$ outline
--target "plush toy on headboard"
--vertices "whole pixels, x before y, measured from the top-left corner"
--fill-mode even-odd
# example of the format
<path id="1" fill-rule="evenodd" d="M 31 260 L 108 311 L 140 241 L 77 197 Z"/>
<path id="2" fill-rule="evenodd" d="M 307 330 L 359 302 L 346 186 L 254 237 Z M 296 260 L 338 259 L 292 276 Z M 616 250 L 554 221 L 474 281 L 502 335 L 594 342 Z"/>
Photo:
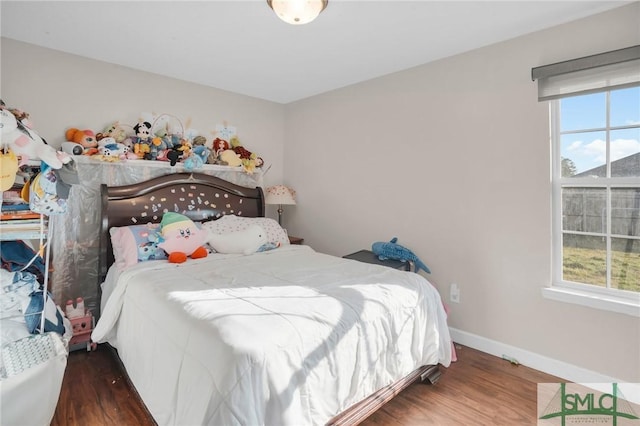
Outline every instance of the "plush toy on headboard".
<path id="1" fill-rule="evenodd" d="M 170 212 L 164 214 L 161 223 L 161 237 L 163 241 L 157 245 L 167 253 L 169 262 L 174 263 L 182 263 L 186 261 L 188 256 L 194 259 L 207 257 L 208 252 L 204 245 L 207 238 L 207 232 L 198 228 L 192 220 L 181 214 Z"/>

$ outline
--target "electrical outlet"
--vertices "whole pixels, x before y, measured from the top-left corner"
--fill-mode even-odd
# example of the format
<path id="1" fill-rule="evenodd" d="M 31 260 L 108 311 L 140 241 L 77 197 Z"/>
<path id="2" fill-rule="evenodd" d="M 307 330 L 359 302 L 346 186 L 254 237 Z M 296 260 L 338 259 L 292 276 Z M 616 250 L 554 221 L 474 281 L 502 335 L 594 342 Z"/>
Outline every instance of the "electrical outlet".
<path id="1" fill-rule="evenodd" d="M 450 286 L 450 301 L 453 303 L 460 303 L 460 289 L 456 283 L 452 283 Z"/>

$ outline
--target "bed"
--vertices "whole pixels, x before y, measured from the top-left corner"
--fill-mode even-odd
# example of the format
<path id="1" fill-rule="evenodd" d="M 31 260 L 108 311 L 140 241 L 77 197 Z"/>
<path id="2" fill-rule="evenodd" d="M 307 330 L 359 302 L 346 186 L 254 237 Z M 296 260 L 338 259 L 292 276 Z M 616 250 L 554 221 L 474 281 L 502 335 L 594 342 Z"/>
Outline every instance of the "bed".
<path id="1" fill-rule="evenodd" d="M 421 275 L 319 253 L 305 245 L 290 245 L 276 221 L 264 217 L 264 196 L 261 188 L 245 188 L 209 175 L 177 173 L 126 186 L 101 188 L 102 210 L 100 271 L 101 313 L 91 339 L 114 346 L 128 375 L 153 417 L 161 425 L 284 425 L 357 424 L 415 380 L 437 381 L 440 365 L 448 366 L 451 361 L 451 343 L 443 307 L 437 290 Z M 251 254 L 210 253 L 207 257 L 174 264 L 160 258 L 122 264 L 122 242 L 111 237 L 148 223 L 158 223 L 167 211 L 180 212 L 212 233 L 236 232 L 242 226 L 258 223 L 280 247 Z"/>

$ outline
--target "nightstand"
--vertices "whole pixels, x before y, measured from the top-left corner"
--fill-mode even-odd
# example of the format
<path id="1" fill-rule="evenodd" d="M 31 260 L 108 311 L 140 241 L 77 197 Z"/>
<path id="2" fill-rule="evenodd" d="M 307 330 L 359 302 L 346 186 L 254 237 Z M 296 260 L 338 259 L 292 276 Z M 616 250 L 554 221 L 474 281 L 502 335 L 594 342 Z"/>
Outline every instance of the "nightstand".
<path id="1" fill-rule="evenodd" d="M 343 258 L 356 260 L 362 262 L 390 267 L 396 269 L 407 271 L 412 271 L 413 267 L 412 262 L 407 261 L 405 262 L 399 260 L 389 259 L 385 260 L 381 260 L 372 252 L 368 250 L 360 250 L 360 251 L 347 255 L 343 256 Z"/>
<path id="2" fill-rule="evenodd" d="M 301 245 L 303 244 L 304 240 L 304 238 L 296 237 L 292 236 L 288 236 L 288 237 L 290 244 Z"/>

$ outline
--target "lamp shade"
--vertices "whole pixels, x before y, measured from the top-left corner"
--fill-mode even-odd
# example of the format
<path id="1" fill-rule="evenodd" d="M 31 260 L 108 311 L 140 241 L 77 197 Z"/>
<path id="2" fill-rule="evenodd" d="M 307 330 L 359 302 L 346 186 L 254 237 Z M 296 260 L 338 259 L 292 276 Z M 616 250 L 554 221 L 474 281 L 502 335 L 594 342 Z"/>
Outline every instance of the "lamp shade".
<path id="1" fill-rule="evenodd" d="M 276 185 L 267 188 L 266 190 L 265 203 L 271 205 L 271 204 L 280 205 L 296 205 L 295 196 L 295 190 L 292 189 L 284 185 Z"/>
<path id="2" fill-rule="evenodd" d="M 268 4 L 280 19 L 290 24 L 297 25 L 305 24 L 314 20 L 327 6 L 328 0 L 267 0 Z"/>

